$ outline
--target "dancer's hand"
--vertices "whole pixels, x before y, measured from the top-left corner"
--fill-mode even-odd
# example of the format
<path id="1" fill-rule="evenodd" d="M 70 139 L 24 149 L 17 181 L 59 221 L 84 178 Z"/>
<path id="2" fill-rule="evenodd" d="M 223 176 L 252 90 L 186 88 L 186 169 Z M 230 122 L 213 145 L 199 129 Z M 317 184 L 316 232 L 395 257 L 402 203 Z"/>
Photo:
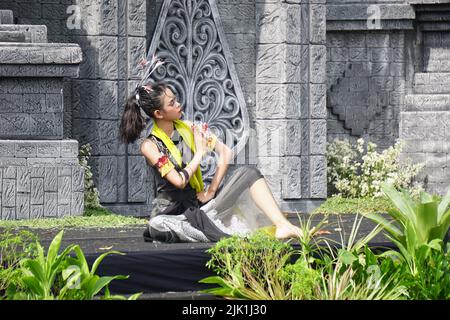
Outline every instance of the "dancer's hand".
<path id="1" fill-rule="evenodd" d="M 205 203 L 211 200 L 215 196 L 215 192 L 207 190 L 208 191 L 204 191 L 197 193 L 197 198 L 201 203 Z"/>
<path id="2" fill-rule="evenodd" d="M 196 149 L 196 153 L 200 153 L 203 156 L 207 151 L 207 145 L 206 140 L 202 131 L 194 125 L 192 128 L 193 132 L 195 145 Z"/>

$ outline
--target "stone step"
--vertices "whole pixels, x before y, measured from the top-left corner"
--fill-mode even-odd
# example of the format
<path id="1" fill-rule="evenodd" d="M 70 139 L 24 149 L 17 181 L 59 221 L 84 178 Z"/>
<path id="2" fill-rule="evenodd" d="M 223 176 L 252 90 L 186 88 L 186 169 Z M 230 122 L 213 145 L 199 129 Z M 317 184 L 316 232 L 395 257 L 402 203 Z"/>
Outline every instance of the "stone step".
<path id="1" fill-rule="evenodd" d="M 26 42 L 26 39 L 25 34 L 15 31 L 1 31 L 0 29 L 0 42 Z"/>
<path id="2" fill-rule="evenodd" d="M 450 48 L 440 47 L 425 47 L 423 53 L 423 71 L 428 72 L 442 73 L 443 72 L 450 72 Z"/>
<path id="3" fill-rule="evenodd" d="M 53 43 L 36 43 L 32 44 L 26 43 L 0 43 L 0 65 L 34 64 L 33 65 L 41 64 L 45 65 L 50 64 L 79 64 L 82 60 L 82 52 L 80 48 L 77 44 Z"/>
<path id="4" fill-rule="evenodd" d="M 47 27 L 44 25 L 15 25 L 7 24 L 9 25 L 3 24 L 5 25 L 0 25 L 0 42 L 15 42 L 38 43 L 47 43 Z M 12 39 L 16 39 L 19 41 L 3 41 L 8 39 L 8 34 Z M 3 33 L 4 37 L 1 37 Z"/>
<path id="5" fill-rule="evenodd" d="M 0 10 L 0 24 L 13 24 L 14 22 L 13 11 L 11 10 Z"/>
<path id="6" fill-rule="evenodd" d="M 450 73 L 416 73 L 414 77 L 414 92 L 420 94 L 446 93 L 450 93 Z"/>
<path id="7" fill-rule="evenodd" d="M 82 60 L 82 51 L 78 44 L 50 43 L 0 43 L 0 78 L 10 78 L 25 77 L 29 78 L 66 77 L 78 77 L 79 73 L 79 64 Z M 3 90 L 4 82 L 0 86 L 0 93 Z"/>
<path id="8" fill-rule="evenodd" d="M 424 112 L 429 111 L 450 111 L 450 94 L 414 94 L 410 95 L 405 95 L 405 104 L 402 111 L 409 112 L 420 111 Z"/>

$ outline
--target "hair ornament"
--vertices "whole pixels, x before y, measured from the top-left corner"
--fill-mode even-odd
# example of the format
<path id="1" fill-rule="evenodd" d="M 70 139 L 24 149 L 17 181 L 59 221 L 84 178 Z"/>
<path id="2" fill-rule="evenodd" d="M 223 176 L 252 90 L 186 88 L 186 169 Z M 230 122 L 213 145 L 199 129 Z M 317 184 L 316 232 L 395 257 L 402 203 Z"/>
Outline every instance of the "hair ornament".
<path id="1" fill-rule="evenodd" d="M 138 85 L 138 88 L 144 86 L 147 91 L 151 91 L 151 87 L 143 85 L 146 84 L 150 82 L 150 77 L 154 71 L 162 65 L 164 64 L 164 61 L 156 56 L 157 55 L 153 55 L 151 62 L 146 59 L 145 58 L 141 60 L 139 64 L 142 70 L 143 69 L 144 70 L 142 79 L 141 80 Z"/>

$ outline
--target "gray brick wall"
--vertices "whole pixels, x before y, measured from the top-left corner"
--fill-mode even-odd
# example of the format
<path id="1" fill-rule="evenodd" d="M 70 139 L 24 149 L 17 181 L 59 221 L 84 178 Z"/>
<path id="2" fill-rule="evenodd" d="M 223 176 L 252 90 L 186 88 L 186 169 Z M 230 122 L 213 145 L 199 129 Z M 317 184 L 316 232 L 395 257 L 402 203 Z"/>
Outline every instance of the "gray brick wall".
<path id="1" fill-rule="evenodd" d="M 326 197 L 326 171 L 325 154 L 326 132 L 326 83 L 325 8 L 324 1 L 304 1 L 300 3 L 279 3 L 275 1 L 256 1 L 257 42 L 256 69 L 256 127 L 258 147 L 258 166 L 265 176 L 274 195 L 281 207 L 287 210 L 300 210 L 305 204 L 301 203 L 301 199 L 320 199 Z"/>
<path id="2" fill-rule="evenodd" d="M 30 219 L 48 217 L 58 217 L 82 215 L 84 211 L 84 171 L 78 164 L 78 143 L 74 140 L 50 141 L 43 140 L 39 141 L 17 140 L 0 140 L 0 220 Z"/>
<path id="3" fill-rule="evenodd" d="M 256 64 L 255 58 L 256 54 L 256 32 L 255 9 L 255 2 L 251 0 L 217 0 L 220 16 L 228 44 L 233 56 L 233 60 L 244 95 L 249 115 L 250 121 L 254 128 L 256 96 L 255 86 Z"/>
<path id="4" fill-rule="evenodd" d="M 378 144 L 381 148 L 385 148 L 393 144 L 395 140 L 399 136 L 398 127 L 399 110 L 403 104 L 407 86 L 406 76 L 405 39 L 404 32 L 369 31 L 365 32 L 348 32 L 344 33 L 332 32 L 327 33 L 327 71 L 328 103 L 327 140 L 331 141 L 335 138 L 344 138 L 355 140 L 360 137 Z"/>
<path id="5" fill-rule="evenodd" d="M 328 141 L 336 137 L 355 139 L 361 136 L 385 148 L 401 135 L 399 131 L 400 111 L 412 86 L 407 70 L 414 68 L 422 73 L 446 73 L 447 32 L 428 29 L 436 35 L 423 39 L 442 48 L 425 47 L 424 55 L 429 60 L 424 69 L 408 60 L 406 52 L 411 45 L 412 25 L 414 10 L 403 1 L 389 1 L 379 0 L 355 2 L 351 0 L 308 1 L 248 0 L 217 0 L 223 26 L 247 105 L 253 138 L 246 148 L 246 163 L 268 162 L 264 156 L 257 157 L 254 147 L 257 136 L 257 128 L 275 126 L 286 131 L 285 139 L 297 139 L 300 135 L 303 142 L 289 149 L 280 146 L 280 156 L 287 164 L 290 177 L 301 177 L 301 186 L 308 196 L 321 194 L 307 188 L 323 178 L 324 166 L 322 152 L 325 136 Z M 0 8 L 12 9 L 20 24 L 46 25 L 49 42 L 75 42 L 82 47 L 84 58 L 79 79 L 65 83 L 64 136 L 77 139 L 81 144 L 90 143 L 93 148 L 92 164 L 102 203 L 121 213 L 144 215 L 149 211 L 154 193 L 151 174 L 147 171 L 137 145 L 124 146 L 117 141 L 118 123 L 125 100 L 140 77 L 137 66 L 140 59 L 145 56 L 162 4 L 162 0 L 113 0 L 109 1 L 43 0 L 0 0 Z M 383 11 L 382 31 L 364 31 L 366 9 L 369 4 L 380 4 Z M 416 93 L 447 90 L 448 86 L 439 74 L 429 83 L 429 75 L 416 75 Z M 298 197 L 294 178 L 292 182 L 272 181 L 279 196 Z M 66 9 L 73 4 L 78 4 L 81 11 L 81 29 L 67 29 L 67 22 L 70 16 Z M 3 101 L 19 104 L 18 108 L 26 107 L 25 98 L 36 99 L 36 92 L 27 92 L 20 98 L 4 91 Z M 294 9 L 308 3 L 313 2 L 310 26 Z M 31 112 L 23 119 L 12 113 L 6 113 L 10 123 L 14 121 L 25 128 L 31 128 Z M 301 41 L 302 32 L 310 32 L 312 48 L 306 50 Z M 59 94 L 39 99 L 39 108 L 47 108 L 48 99 L 60 99 Z M 265 59 L 271 68 L 265 71 L 256 67 Z M 328 27 L 325 46 L 323 33 L 309 30 L 325 30 L 325 19 Z M 29 33 L 29 41 L 44 41 L 37 36 Z M 308 150 L 312 156 L 309 162 L 300 150 Z M 279 71 L 276 67 L 285 63 L 289 66 Z M 309 108 L 298 108 L 297 102 Z M 291 39 L 284 39 L 282 34 L 288 34 Z M 292 185 L 291 191 L 281 186 Z M 297 25 L 299 16 L 303 24 Z M 33 69 L 36 74 L 43 70 Z M 286 20 L 279 24 L 280 17 Z M 439 90 L 435 85 L 439 81 Z"/>

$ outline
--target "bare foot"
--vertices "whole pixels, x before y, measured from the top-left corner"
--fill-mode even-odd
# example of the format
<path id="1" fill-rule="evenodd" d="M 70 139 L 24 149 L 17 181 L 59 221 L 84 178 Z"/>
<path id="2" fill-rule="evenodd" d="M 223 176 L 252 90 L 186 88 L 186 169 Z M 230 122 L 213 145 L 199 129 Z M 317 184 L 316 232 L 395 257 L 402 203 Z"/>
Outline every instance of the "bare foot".
<path id="1" fill-rule="evenodd" d="M 275 238 L 280 239 L 297 238 L 302 236 L 302 234 L 301 230 L 297 227 L 291 224 L 284 224 L 276 227 Z"/>

